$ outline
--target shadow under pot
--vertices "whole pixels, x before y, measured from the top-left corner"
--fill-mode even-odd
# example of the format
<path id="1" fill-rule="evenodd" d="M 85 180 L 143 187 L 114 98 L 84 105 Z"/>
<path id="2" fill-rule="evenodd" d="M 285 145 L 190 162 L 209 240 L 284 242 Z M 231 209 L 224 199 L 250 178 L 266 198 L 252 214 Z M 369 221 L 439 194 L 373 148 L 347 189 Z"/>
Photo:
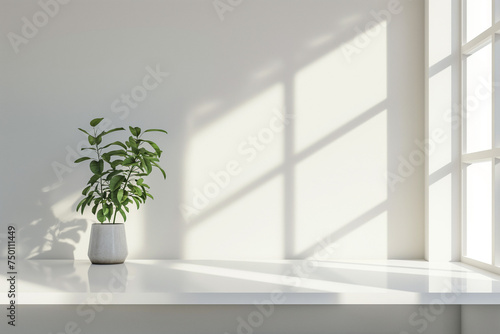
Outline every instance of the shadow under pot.
<path id="1" fill-rule="evenodd" d="M 96 223 L 92 225 L 89 245 L 88 256 L 92 264 L 119 264 L 124 262 L 128 254 L 125 230 L 125 226 L 123 223 L 109 224 L 104 224 Z"/>

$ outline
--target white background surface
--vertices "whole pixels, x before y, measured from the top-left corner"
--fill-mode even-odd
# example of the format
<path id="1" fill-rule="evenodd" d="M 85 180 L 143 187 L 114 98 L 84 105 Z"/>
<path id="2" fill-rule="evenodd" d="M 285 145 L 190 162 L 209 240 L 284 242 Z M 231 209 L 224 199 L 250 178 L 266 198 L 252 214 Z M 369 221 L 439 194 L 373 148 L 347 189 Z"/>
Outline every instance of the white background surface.
<path id="1" fill-rule="evenodd" d="M 41 9 L 36 1 L 0 1 L 0 10 L 0 78 L 1 138 L 4 163 L 0 177 L 1 230 L 14 223 L 18 228 L 18 254 L 21 258 L 86 259 L 91 215 L 83 217 L 73 211 L 90 173 L 84 165 L 62 170 L 61 183 L 53 169 L 53 163 L 67 165 L 83 136 L 76 127 L 84 127 L 93 117 L 104 116 L 115 126 L 139 125 L 143 128 L 163 127 L 170 135 L 154 137 L 165 151 L 163 162 L 169 177 L 165 183 L 157 173 L 150 182 L 155 200 L 130 215 L 127 224 L 130 259 L 178 258 L 183 259 L 249 259 L 304 258 L 312 255 L 318 240 L 324 239 L 339 246 L 331 258 L 424 258 L 424 206 L 423 165 L 419 165 L 392 190 L 386 182 L 387 171 L 397 175 L 401 162 L 419 147 L 413 142 L 424 137 L 424 14 L 422 1 L 401 1 L 401 13 L 390 18 L 389 24 L 377 26 L 377 14 L 387 10 L 387 1 L 245 1 L 220 20 L 211 1 L 70 1 L 26 44 L 21 44 L 17 55 L 9 43 L 7 33 L 21 34 L 23 16 L 29 19 Z M 191 205 L 195 191 L 211 183 L 210 172 L 222 171 L 230 160 L 239 161 L 242 171 L 187 224 L 178 209 L 181 204 Z M 249 162 L 250 153 L 240 154 L 237 147 L 249 148 L 247 140 L 269 126 L 275 108 L 295 114 L 295 119 Z M 154 69 L 158 63 L 160 70 L 171 74 L 128 114 L 110 106 L 143 82 L 148 66 Z M 374 29 L 367 41 L 362 38 L 367 24 Z M 357 49 L 346 58 L 346 47 Z"/>

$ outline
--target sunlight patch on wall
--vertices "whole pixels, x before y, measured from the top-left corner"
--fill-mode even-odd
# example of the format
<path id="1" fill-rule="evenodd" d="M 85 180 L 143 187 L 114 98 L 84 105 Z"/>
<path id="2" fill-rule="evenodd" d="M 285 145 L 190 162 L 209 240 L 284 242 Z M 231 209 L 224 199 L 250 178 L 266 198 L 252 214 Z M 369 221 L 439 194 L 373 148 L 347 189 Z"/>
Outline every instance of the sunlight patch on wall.
<path id="1" fill-rule="evenodd" d="M 446 261 L 450 259 L 452 255 L 452 239 L 449 237 L 452 232 L 452 212 L 451 204 L 452 182 L 452 175 L 448 174 L 439 180 L 429 186 L 429 212 L 428 251 L 432 256 L 429 260 L 437 261 L 441 260 Z"/>
<path id="2" fill-rule="evenodd" d="M 295 86 L 296 140 L 296 150 L 300 151 L 315 143 L 316 141 L 338 129 L 373 106 L 385 100 L 387 96 L 387 33 L 385 25 L 378 25 L 380 32 L 377 36 L 371 37 L 365 47 L 356 49 L 360 51 L 348 58 L 341 47 L 326 55 L 300 71 L 296 77 Z"/>
<path id="3" fill-rule="evenodd" d="M 451 55 L 452 29 L 453 26 L 452 21 L 452 0 L 446 0 L 442 1 L 429 1 L 425 3 L 428 7 L 428 22 L 429 26 L 428 31 L 432 33 L 428 33 L 429 47 L 430 45 L 428 54 L 429 60 L 429 66 L 433 66 L 438 62 Z"/>
<path id="4" fill-rule="evenodd" d="M 82 236 L 82 238 L 78 243 L 74 244 L 75 248 L 74 253 L 74 258 L 77 260 L 88 260 L 88 249 L 90 237 L 90 225 L 89 223 L 89 227 L 87 230 Z"/>
<path id="5" fill-rule="evenodd" d="M 212 207 L 230 199 L 236 193 L 247 187 L 283 162 L 284 133 L 285 129 L 283 104 L 284 98 L 283 86 L 279 84 L 273 86 L 249 101 L 226 112 L 200 131 L 191 134 L 185 160 L 185 175 L 183 204 L 195 209 L 200 217 Z M 189 218 L 198 218 L 192 214 Z"/>
<path id="6" fill-rule="evenodd" d="M 129 254 L 129 258 L 143 258 L 139 255 L 143 253 L 148 246 L 148 235 L 152 230 L 147 231 L 146 224 L 144 217 L 144 212 L 148 208 L 141 208 L 141 211 L 137 211 L 136 209 L 131 209 L 129 214 L 127 214 L 127 222 L 125 222 L 127 241 L 128 250 Z M 155 247 L 159 247 L 156 244 Z"/>
<path id="7" fill-rule="evenodd" d="M 296 180 L 296 227 L 295 254 L 300 254 L 313 246 L 320 240 L 329 235 L 334 235 L 340 243 L 339 248 L 333 256 L 352 258 L 387 258 L 387 214 L 381 204 L 387 200 L 387 185 L 383 174 L 387 169 L 387 111 L 383 111 L 317 152 L 300 163 L 297 169 Z"/>
<path id="8" fill-rule="evenodd" d="M 283 227 L 283 177 L 277 177 L 262 186 L 248 193 L 244 197 L 221 208 L 199 223 L 194 224 L 185 238 L 183 255 L 188 259 L 239 259 L 250 258 L 254 259 L 273 258 L 282 258 L 284 238 Z"/>
<path id="9" fill-rule="evenodd" d="M 32 253 L 30 256 L 34 256 L 60 249 L 73 250 L 73 255 L 75 259 L 87 259 L 87 255 L 89 235 L 89 229 L 86 229 L 84 220 L 91 221 L 96 219 L 91 213 L 91 207 L 87 207 L 83 217 L 80 212 L 76 212 L 75 208 L 77 204 L 83 197 L 79 191 L 71 194 L 56 202 L 51 208 L 54 219 L 51 226 L 48 228 L 47 233 L 44 237 L 45 242 L 42 249 Z M 67 256 L 72 256 L 68 252 Z"/>
<path id="10" fill-rule="evenodd" d="M 67 247 L 74 247 L 73 255 L 76 260 L 88 260 L 87 256 L 91 227 L 92 223 L 98 223 L 97 219 L 91 212 L 91 207 L 87 207 L 83 216 L 78 212 L 74 211 L 76 204 L 83 198 L 80 192 L 76 192 L 59 201 L 50 208 L 55 218 L 54 224 L 47 232 L 44 238 L 46 241 L 42 249 L 36 250 L 30 254 L 31 257 L 42 253 L 51 251 L 55 247 L 59 247 L 64 244 Z M 133 206 L 129 206 L 130 212 L 127 216 L 126 229 L 129 257 L 134 259 L 134 254 L 139 254 L 143 252 L 145 236 L 143 216 L 138 210 Z M 81 221 L 89 226 L 83 231 L 79 221 Z M 119 214 L 116 223 L 124 223 Z"/>
<path id="11" fill-rule="evenodd" d="M 73 209 L 75 208 L 74 204 L 79 202 L 83 197 L 79 191 L 67 196 L 63 199 L 52 205 L 51 210 L 53 214 L 59 221 L 63 222 L 67 222 L 81 217 L 80 213 L 77 212 Z M 85 209 L 89 211 L 89 208 Z"/>

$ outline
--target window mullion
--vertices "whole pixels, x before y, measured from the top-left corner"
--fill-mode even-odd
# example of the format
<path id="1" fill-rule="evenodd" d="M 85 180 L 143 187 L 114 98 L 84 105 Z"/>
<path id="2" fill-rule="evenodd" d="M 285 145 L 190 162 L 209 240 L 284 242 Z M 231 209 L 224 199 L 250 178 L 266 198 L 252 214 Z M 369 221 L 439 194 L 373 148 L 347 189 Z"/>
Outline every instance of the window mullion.
<path id="1" fill-rule="evenodd" d="M 496 199 L 499 195 L 500 187 L 500 160 L 496 156 L 493 160 L 493 178 L 492 187 L 493 185 L 492 194 L 492 209 L 493 207 L 492 217 L 493 221 L 492 222 L 493 232 L 492 230 L 493 241 L 492 245 L 493 251 L 493 265 L 498 266 L 500 265 L 500 229 L 499 225 L 500 211 L 500 205 Z"/>
<path id="2" fill-rule="evenodd" d="M 491 157 L 491 192 L 492 196 L 491 201 L 491 246 L 492 255 L 491 260 L 491 264 L 496 265 L 497 261 L 496 228 L 496 209 L 495 205 L 496 189 L 496 157 Z M 497 68 L 495 59 L 497 44 L 497 34 L 493 33 L 491 40 L 492 40 L 491 57 L 491 67 L 492 71 L 491 76 L 491 84 L 490 91 L 494 92 L 494 82 L 497 81 Z M 496 144 L 495 124 L 496 102 L 496 93 L 492 93 L 491 96 L 492 101 L 491 102 L 491 146 L 492 152 L 495 152 Z M 492 14 L 492 22 L 495 23 L 495 6 L 496 0 L 491 2 L 493 6 Z"/>

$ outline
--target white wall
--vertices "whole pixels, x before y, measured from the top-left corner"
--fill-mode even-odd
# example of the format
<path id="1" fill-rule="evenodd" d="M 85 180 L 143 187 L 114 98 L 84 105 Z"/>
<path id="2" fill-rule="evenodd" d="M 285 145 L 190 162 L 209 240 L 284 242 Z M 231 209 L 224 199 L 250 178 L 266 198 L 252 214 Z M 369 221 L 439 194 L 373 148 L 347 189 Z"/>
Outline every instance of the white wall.
<path id="1" fill-rule="evenodd" d="M 72 163 L 83 137 L 76 129 L 95 117 L 105 116 L 113 126 L 163 127 L 170 135 L 154 137 L 165 150 L 163 162 L 169 177 L 165 183 L 158 174 L 151 178 L 155 200 L 130 216 L 127 225 L 130 258 L 302 258 L 313 255 L 318 239 L 337 246 L 331 258 L 422 258 L 424 254 L 424 173 L 421 149 L 416 142 L 424 139 L 424 1 L 312 0 L 245 1 L 218 16 L 212 1 L 111 1 L 74 1 L 50 7 L 54 14 L 44 25 L 41 5 L 36 1 L 0 1 L 0 104 L 2 119 L 0 126 L 3 159 L 0 194 L 1 232 L 10 224 L 17 225 L 20 257 L 85 259 L 92 216 L 82 217 L 73 211 L 90 171 Z M 149 68 L 170 73 L 133 108 L 120 101 L 123 94 L 137 93 Z M 222 172 L 232 160 L 238 164 L 237 172 L 216 196 L 192 203 L 197 190 L 216 192 L 210 173 Z M 185 219 L 179 208 L 185 205 L 197 207 L 197 214 Z M 293 115 L 286 125 L 276 122 L 275 112 Z M 28 29 L 24 20 L 40 22 L 36 32 Z M 254 135 L 262 140 L 251 149 Z"/>

